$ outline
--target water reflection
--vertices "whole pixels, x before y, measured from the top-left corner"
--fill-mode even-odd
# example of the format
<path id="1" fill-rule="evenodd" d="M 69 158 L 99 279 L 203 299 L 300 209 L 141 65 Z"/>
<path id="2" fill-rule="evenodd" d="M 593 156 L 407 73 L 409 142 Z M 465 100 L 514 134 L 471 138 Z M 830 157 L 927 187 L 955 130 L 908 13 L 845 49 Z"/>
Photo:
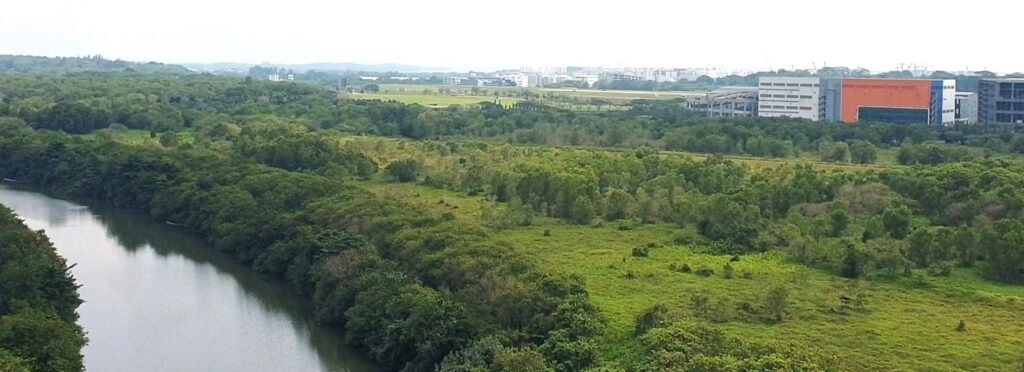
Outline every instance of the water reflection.
<path id="1" fill-rule="evenodd" d="M 82 326 L 89 332 L 90 343 L 84 351 L 88 371 L 371 371 L 373 366 L 344 346 L 340 331 L 314 324 L 307 301 L 294 295 L 286 285 L 251 271 L 230 258 L 220 254 L 203 241 L 174 227 L 152 221 L 144 215 L 82 201 L 68 202 L 0 185 L 0 201 L 20 215 L 32 229 L 44 229 L 70 263 L 78 263 L 74 270 L 85 303 L 80 309 Z"/>

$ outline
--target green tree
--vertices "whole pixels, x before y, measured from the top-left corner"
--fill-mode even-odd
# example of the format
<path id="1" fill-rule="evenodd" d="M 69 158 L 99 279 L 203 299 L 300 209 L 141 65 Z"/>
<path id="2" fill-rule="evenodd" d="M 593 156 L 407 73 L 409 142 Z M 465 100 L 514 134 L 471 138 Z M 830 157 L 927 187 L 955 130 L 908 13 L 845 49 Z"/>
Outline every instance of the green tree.
<path id="1" fill-rule="evenodd" d="M 633 197 L 623 190 L 617 189 L 610 189 L 607 194 L 606 201 L 607 211 L 605 215 L 606 219 L 610 221 L 614 221 L 620 219 L 627 219 L 632 217 L 636 208 L 636 202 Z"/>
<path id="2" fill-rule="evenodd" d="M 903 205 L 895 206 L 896 207 L 891 206 L 885 209 L 882 215 L 882 222 L 885 229 L 893 239 L 903 239 L 909 231 L 911 220 L 910 222 L 911 213 L 910 209 Z"/>
<path id="3" fill-rule="evenodd" d="M 906 244 L 902 241 L 890 239 L 875 239 L 867 242 L 866 247 L 873 259 L 872 261 L 875 267 L 882 270 L 886 274 L 892 276 L 903 274 L 909 274 L 913 265 L 906 257 Z"/>
<path id="4" fill-rule="evenodd" d="M 839 208 L 834 210 L 830 215 L 831 229 L 831 237 L 839 237 L 843 235 L 847 229 L 850 221 L 850 217 L 849 216 L 844 209 Z"/>
<path id="5" fill-rule="evenodd" d="M 840 243 L 845 247 L 843 257 L 841 272 L 842 277 L 851 278 L 851 279 L 860 277 L 864 272 L 864 268 L 868 261 L 868 256 L 862 249 L 852 242 L 844 240 Z"/>
<path id="6" fill-rule="evenodd" d="M 844 142 L 837 142 L 833 143 L 823 143 L 820 147 L 820 156 L 822 161 L 829 162 L 849 162 L 850 158 L 850 147 Z"/>
<path id="7" fill-rule="evenodd" d="M 1014 220 L 1000 220 L 985 230 L 982 234 L 979 244 L 985 256 L 985 275 L 992 279 L 1009 283 L 1024 283 L 1024 224 Z"/>
<path id="8" fill-rule="evenodd" d="M 977 235 L 970 227 L 960 227 L 956 232 L 951 243 L 954 247 L 957 259 L 962 267 L 974 267 L 977 255 Z"/>
<path id="9" fill-rule="evenodd" d="M 855 140 L 851 142 L 849 148 L 852 161 L 859 164 L 873 164 L 877 159 L 877 151 L 874 145 L 866 141 Z"/>
<path id="10" fill-rule="evenodd" d="M 176 147 L 181 143 L 176 133 L 172 132 L 164 132 L 159 136 L 159 140 L 160 144 L 164 147 Z"/>
<path id="11" fill-rule="evenodd" d="M 576 223 L 582 225 L 590 224 L 595 216 L 595 209 L 592 201 L 587 196 L 578 196 L 573 203 L 571 210 L 571 219 Z"/>
<path id="12" fill-rule="evenodd" d="M 920 228 L 915 230 L 907 237 L 908 249 L 908 258 L 919 268 L 926 268 L 931 261 L 932 254 L 932 248 L 934 244 L 932 233 L 928 229 Z"/>

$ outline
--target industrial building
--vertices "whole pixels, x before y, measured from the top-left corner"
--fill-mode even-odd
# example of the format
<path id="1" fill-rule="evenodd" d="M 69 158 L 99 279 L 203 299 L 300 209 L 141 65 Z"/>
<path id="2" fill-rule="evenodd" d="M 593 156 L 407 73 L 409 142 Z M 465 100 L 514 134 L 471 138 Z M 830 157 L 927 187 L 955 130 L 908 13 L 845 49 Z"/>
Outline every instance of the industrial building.
<path id="1" fill-rule="evenodd" d="M 930 125 L 953 125 L 956 119 L 955 105 L 956 97 L 956 80 L 874 79 L 822 79 L 821 88 L 821 109 L 820 116 L 827 121 L 838 121 L 849 123 L 864 121 L 899 123 L 926 123 Z"/>
<path id="2" fill-rule="evenodd" d="M 978 94 L 971 92 L 956 92 L 955 115 L 956 123 L 961 124 L 976 124 L 978 121 Z"/>
<path id="3" fill-rule="evenodd" d="M 799 118 L 817 121 L 821 119 L 820 107 L 820 87 L 821 79 L 812 77 L 759 77 L 758 96 L 759 103 L 758 112 L 758 117 L 784 117 Z"/>
<path id="4" fill-rule="evenodd" d="M 1017 78 L 1013 79 L 1008 78 L 1004 79 L 983 79 L 979 81 L 978 98 L 978 119 L 981 124 L 1024 124 L 1024 79 Z"/>
<path id="5" fill-rule="evenodd" d="M 754 87 L 724 87 L 714 91 L 706 93 L 704 97 L 697 97 L 687 100 L 686 104 L 688 108 L 692 110 L 706 112 L 709 118 L 743 118 L 756 117 L 758 114 L 758 89 Z"/>

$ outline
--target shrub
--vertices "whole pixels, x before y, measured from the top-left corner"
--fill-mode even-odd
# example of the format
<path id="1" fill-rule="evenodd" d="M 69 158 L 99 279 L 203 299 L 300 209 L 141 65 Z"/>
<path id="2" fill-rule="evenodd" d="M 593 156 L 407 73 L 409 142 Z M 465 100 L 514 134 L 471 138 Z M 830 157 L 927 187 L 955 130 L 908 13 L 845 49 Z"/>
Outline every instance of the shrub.
<path id="1" fill-rule="evenodd" d="M 954 262 L 948 261 L 942 261 L 940 262 L 936 262 L 929 266 L 927 271 L 929 275 L 934 276 L 949 276 L 951 273 L 953 268 Z"/>
<path id="2" fill-rule="evenodd" d="M 779 322 L 783 321 L 788 302 L 789 289 L 781 285 L 776 285 L 769 290 L 766 296 L 765 303 L 765 309 L 769 314 L 773 316 L 775 321 Z"/>
<path id="3" fill-rule="evenodd" d="M 543 233 L 543 236 L 548 237 L 552 236 L 551 235 L 551 230 L 549 229 L 545 229 Z"/>
<path id="4" fill-rule="evenodd" d="M 632 249 L 632 255 L 633 257 L 637 257 L 644 258 L 649 257 L 649 251 L 648 247 L 644 246 L 637 246 Z"/>
<path id="5" fill-rule="evenodd" d="M 387 172 L 391 177 L 399 182 L 412 182 L 417 179 L 419 170 L 419 163 L 414 159 L 405 159 L 399 160 L 393 162 L 386 167 Z"/>
<path id="6" fill-rule="evenodd" d="M 732 267 L 730 263 L 726 263 L 723 267 L 723 272 L 724 278 L 728 279 L 732 279 L 734 277 L 735 271 L 733 267 Z"/>
<path id="7" fill-rule="evenodd" d="M 696 270 L 695 273 L 700 276 L 707 277 L 714 275 L 714 270 L 709 268 L 705 266 L 702 266 Z"/>
<path id="8" fill-rule="evenodd" d="M 685 273 L 690 273 L 692 272 L 692 268 L 687 264 L 683 264 L 679 269 L 680 272 Z"/>
<path id="9" fill-rule="evenodd" d="M 663 304 L 657 304 L 652 307 L 644 311 L 636 317 L 634 332 L 634 336 L 640 336 L 642 335 L 651 329 L 667 326 L 671 323 L 671 318 L 669 310 L 667 306 Z"/>

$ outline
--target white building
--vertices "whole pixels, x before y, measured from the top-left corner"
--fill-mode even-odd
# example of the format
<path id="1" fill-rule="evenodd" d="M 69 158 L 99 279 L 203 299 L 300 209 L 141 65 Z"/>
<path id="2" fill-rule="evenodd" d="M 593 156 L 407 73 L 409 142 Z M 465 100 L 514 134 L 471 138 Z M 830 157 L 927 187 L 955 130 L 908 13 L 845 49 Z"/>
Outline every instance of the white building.
<path id="1" fill-rule="evenodd" d="M 978 121 L 978 94 L 971 92 L 956 92 L 955 116 L 957 123 L 966 124 L 976 124 Z"/>
<path id="2" fill-rule="evenodd" d="M 942 80 L 942 112 L 942 125 L 950 126 L 956 123 L 956 105 L 957 99 L 956 84 L 956 80 L 951 79 Z"/>
<path id="3" fill-rule="evenodd" d="M 783 117 L 800 118 L 815 121 L 820 120 L 820 89 L 821 79 L 810 77 L 759 77 L 758 96 L 759 103 L 758 112 L 758 117 Z"/>

